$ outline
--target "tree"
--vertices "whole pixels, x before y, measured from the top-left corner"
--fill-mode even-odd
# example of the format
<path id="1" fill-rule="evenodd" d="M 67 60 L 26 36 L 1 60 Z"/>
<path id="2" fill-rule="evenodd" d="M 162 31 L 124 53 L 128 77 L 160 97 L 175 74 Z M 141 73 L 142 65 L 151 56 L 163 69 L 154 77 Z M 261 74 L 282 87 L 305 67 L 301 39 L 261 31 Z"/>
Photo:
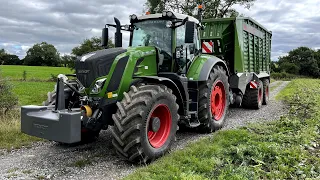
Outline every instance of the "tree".
<path id="1" fill-rule="evenodd" d="M 252 5 L 255 0 L 209 0 L 207 1 L 202 1 L 202 3 L 204 7 L 203 18 L 207 19 L 208 18 L 216 18 L 229 17 L 238 16 L 238 12 L 234 9 L 231 7 L 237 4 L 249 9 Z M 201 3 L 201 1 L 187 0 L 147 0 L 147 2 L 145 5 L 150 12 L 153 13 L 160 13 L 164 10 L 170 10 L 181 13 L 185 14 L 192 15 L 196 10 L 197 5 Z"/>
<path id="2" fill-rule="evenodd" d="M 61 57 L 61 63 L 64 67 L 68 67 L 72 69 L 74 68 L 74 63 L 76 59 L 76 57 L 71 55 L 64 55 L 62 56 Z"/>
<path id="3" fill-rule="evenodd" d="M 85 39 L 82 43 L 82 44 L 72 49 L 72 54 L 76 56 L 81 56 L 90 52 L 91 52 L 104 49 L 105 48 L 101 46 L 101 38 L 97 37 L 93 37 L 90 39 Z M 109 39 L 108 44 L 108 48 L 110 48 L 114 47 L 114 44 L 113 44 L 111 39 Z"/>
<path id="4" fill-rule="evenodd" d="M 6 54 L 5 50 L 4 49 L 0 49 L 0 65 L 4 64 L 4 59 L 3 59 Z"/>
<path id="5" fill-rule="evenodd" d="M 281 71 L 283 71 L 290 74 L 299 74 L 299 71 L 300 69 L 296 64 L 288 62 L 284 62 L 286 63 L 282 63 L 281 68 L 280 67 Z"/>
<path id="6" fill-rule="evenodd" d="M 270 64 L 271 68 L 271 72 L 275 73 L 279 73 L 281 71 L 279 67 L 279 64 L 277 62 L 271 61 L 271 66 Z"/>
<path id="7" fill-rule="evenodd" d="M 25 65 L 34 66 L 58 66 L 59 64 L 60 58 L 59 53 L 56 48 L 52 45 L 45 42 L 43 42 L 39 44 L 36 44 L 31 48 L 27 51 L 27 55 L 26 56 L 24 59 L 24 63 Z"/>
<path id="8" fill-rule="evenodd" d="M 281 70 L 285 71 L 287 70 L 292 71 L 296 71 L 298 66 L 299 70 L 299 74 L 301 75 L 315 77 L 319 77 L 320 75 L 320 68 L 319 63 L 320 59 L 316 51 L 307 47 L 300 47 L 298 48 L 293 50 L 289 52 L 287 56 L 281 57 L 279 60 L 279 65 L 281 69 Z M 292 66 L 293 63 L 296 67 Z"/>
<path id="9" fill-rule="evenodd" d="M 2 56 L 2 64 L 5 65 L 21 65 L 22 63 L 22 62 L 19 58 L 18 56 L 10 54 L 6 54 Z"/>

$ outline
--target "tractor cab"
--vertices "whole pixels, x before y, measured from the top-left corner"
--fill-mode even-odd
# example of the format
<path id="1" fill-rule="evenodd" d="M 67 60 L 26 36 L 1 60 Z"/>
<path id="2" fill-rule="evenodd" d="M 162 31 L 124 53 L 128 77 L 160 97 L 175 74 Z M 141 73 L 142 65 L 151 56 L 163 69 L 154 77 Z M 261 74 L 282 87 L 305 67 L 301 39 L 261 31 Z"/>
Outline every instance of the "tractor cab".
<path id="1" fill-rule="evenodd" d="M 130 33 L 130 38 L 129 47 L 139 47 L 152 46 L 157 49 L 158 57 L 158 72 L 172 72 L 180 74 L 186 74 L 188 67 L 194 59 L 200 52 L 200 38 L 198 29 L 200 23 L 197 19 L 191 16 L 180 14 L 169 11 L 165 11 L 161 14 L 147 14 L 139 17 L 134 14 L 130 16 L 130 25 L 120 25 L 119 21 L 115 18 L 116 25 L 107 24 L 107 26 L 112 26 L 122 30 L 129 31 Z M 116 32 L 115 38 L 122 37 L 121 32 Z M 102 36 L 106 38 L 106 35 Z"/>

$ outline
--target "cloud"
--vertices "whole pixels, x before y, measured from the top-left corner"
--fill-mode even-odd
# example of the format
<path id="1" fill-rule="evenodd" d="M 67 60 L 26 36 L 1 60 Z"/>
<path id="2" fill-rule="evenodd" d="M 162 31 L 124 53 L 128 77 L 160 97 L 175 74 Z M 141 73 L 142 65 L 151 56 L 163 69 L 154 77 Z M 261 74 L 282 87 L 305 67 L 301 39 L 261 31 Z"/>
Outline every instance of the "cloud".
<path id="1" fill-rule="evenodd" d="M 101 30 L 106 23 L 113 23 L 113 17 L 118 17 L 122 23 L 129 23 L 129 14 L 142 14 L 144 0 L 137 0 L 133 1 L 129 0 L 122 1 L 104 0 L 87 1 L 85 0 L 58 0 L 54 1 L 48 0 L 32 0 L 26 1 L 22 0 L 10 1 L 0 0 L 2 5 L 0 8 L 0 22 L 1 26 L 0 31 L 0 48 L 4 48 L 11 53 L 14 53 L 24 58 L 26 50 L 34 44 L 45 41 L 55 45 L 61 54 L 70 53 L 71 49 L 81 43 L 86 38 L 90 38 L 93 36 L 100 36 Z M 128 44 L 128 39 L 123 42 Z"/>
<path id="2" fill-rule="evenodd" d="M 129 23 L 128 15 L 133 14 L 139 15 L 143 13 L 143 6 L 146 0 L 123 0 L 119 1 L 109 0 L 97 0 L 93 1 L 81 0 L 28 0 L 30 1 L 20 0 L 10 1 L 4 0 L 0 0 L 2 6 L 0 6 L 0 48 L 4 48 L 9 52 L 24 57 L 27 49 L 36 43 L 40 43 L 43 41 L 54 44 L 61 54 L 66 54 L 70 53 L 72 48 L 80 44 L 86 38 L 90 38 L 93 36 L 100 36 L 101 28 L 107 23 L 113 23 L 113 17 L 118 17 L 123 24 Z M 315 49 L 320 47 L 320 14 L 319 9 L 320 5 L 320 1 L 316 0 L 257 0 L 253 6 L 248 10 L 240 6 L 234 6 L 240 13 L 253 18 L 273 32 L 272 47 L 272 60 L 277 60 L 279 55 L 284 55 L 294 48 L 301 46 L 307 46 Z M 127 46 L 129 41 L 129 37 L 128 33 L 124 33 L 123 38 L 123 45 Z M 115 31 L 110 29 L 110 36 Z"/>

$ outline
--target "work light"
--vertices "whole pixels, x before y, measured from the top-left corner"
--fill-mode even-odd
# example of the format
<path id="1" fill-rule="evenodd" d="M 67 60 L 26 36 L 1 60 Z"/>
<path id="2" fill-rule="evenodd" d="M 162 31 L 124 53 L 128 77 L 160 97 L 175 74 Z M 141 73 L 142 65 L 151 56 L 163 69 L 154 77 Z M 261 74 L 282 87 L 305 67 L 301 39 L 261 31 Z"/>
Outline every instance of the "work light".
<path id="1" fill-rule="evenodd" d="M 134 15 L 130 15 L 130 19 L 132 20 L 136 20 L 137 19 L 137 15 L 133 14 Z"/>
<path id="2" fill-rule="evenodd" d="M 173 16 L 173 13 L 170 11 L 169 10 L 166 14 L 166 16 L 171 17 Z"/>

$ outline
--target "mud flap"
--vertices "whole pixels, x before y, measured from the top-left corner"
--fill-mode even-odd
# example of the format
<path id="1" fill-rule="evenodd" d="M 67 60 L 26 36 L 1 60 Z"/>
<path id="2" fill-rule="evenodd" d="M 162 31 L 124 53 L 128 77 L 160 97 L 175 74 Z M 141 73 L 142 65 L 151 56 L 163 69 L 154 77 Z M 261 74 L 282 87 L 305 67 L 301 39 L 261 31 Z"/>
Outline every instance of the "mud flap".
<path id="1" fill-rule="evenodd" d="M 67 110 L 54 111 L 53 109 L 50 109 L 46 106 L 21 106 L 21 130 L 23 133 L 45 139 L 69 144 L 79 142 L 81 141 L 81 116 L 79 111 L 70 112 Z"/>

